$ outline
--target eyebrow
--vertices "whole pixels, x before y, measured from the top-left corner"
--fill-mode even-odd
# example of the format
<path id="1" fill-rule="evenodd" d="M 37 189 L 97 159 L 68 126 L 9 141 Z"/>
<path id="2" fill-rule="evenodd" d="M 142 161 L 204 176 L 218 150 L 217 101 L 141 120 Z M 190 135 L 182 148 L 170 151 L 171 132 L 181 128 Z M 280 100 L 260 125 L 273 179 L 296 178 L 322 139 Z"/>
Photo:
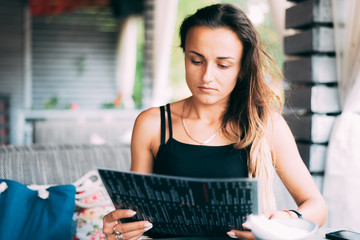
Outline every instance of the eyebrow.
<path id="1" fill-rule="evenodd" d="M 229 56 L 227 57 L 217 57 L 217 59 L 226 59 L 224 60 L 228 59 L 232 59 L 235 60 L 235 58 Z M 190 53 L 192 53 L 201 57 L 204 58 L 204 56 L 203 55 L 199 53 L 194 51 L 190 51 Z"/>

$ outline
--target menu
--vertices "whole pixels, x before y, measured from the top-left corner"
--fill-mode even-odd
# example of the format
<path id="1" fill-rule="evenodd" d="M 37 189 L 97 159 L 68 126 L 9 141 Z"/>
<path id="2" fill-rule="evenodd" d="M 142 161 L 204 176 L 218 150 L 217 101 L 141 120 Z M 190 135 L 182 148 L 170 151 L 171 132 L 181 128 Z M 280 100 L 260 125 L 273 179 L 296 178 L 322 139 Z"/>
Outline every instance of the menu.
<path id="1" fill-rule="evenodd" d="M 147 220 L 153 224 L 153 228 L 145 233 L 152 237 L 187 236 L 216 236 L 225 235 L 231 229 L 242 229 L 241 224 L 245 222 L 248 215 L 258 213 L 258 189 L 257 180 L 244 178 L 227 178 L 213 179 L 195 178 L 177 177 L 153 174 L 143 174 L 102 169 L 98 169 L 99 173 L 104 185 L 107 190 L 112 201 L 117 209 L 131 209 L 137 212 L 134 217 L 120 220 L 124 222 Z"/>

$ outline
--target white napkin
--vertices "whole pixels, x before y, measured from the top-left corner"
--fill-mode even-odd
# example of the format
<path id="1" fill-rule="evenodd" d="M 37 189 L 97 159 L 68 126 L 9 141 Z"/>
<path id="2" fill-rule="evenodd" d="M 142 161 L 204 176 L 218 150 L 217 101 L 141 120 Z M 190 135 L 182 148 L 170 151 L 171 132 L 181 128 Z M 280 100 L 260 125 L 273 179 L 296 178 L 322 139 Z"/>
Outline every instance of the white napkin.
<path id="1" fill-rule="evenodd" d="M 302 239 L 309 235 L 309 232 L 303 229 L 298 228 L 285 225 L 275 220 L 268 220 L 265 216 L 259 215 L 250 215 L 246 223 L 251 226 L 250 227 L 255 236 L 259 237 L 261 239 L 275 239 L 280 240 L 284 239 L 289 240 Z"/>

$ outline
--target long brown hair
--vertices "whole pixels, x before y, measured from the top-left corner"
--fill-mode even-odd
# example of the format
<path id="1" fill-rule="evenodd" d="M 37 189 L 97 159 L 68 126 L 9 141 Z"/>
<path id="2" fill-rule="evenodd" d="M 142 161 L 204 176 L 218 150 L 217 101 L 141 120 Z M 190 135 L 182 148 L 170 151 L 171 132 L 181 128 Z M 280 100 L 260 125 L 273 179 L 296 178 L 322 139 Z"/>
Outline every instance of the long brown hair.
<path id="1" fill-rule="evenodd" d="M 181 47 L 185 52 L 185 41 L 187 33 L 192 27 L 199 26 L 205 26 L 211 28 L 218 28 L 223 27 L 228 28 L 235 32 L 243 45 L 243 53 L 241 61 L 241 67 L 235 87 L 231 93 L 227 108 L 223 114 L 222 121 L 222 128 L 226 136 L 234 140 L 234 147 L 239 149 L 244 148 L 248 150 L 248 167 L 249 177 L 255 177 L 259 179 L 260 191 L 264 195 L 262 199 L 264 212 L 275 208 L 272 191 L 273 159 L 269 146 L 264 136 L 266 127 L 269 126 L 271 112 L 275 110 L 281 111 L 281 102 L 280 98 L 270 87 L 265 76 L 272 76 L 268 79 L 281 79 L 282 75 L 278 68 L 273 69 L 276 64 L 268 54 L 263 50 L 260 37 L 254 26 L 242 10 L 230 4 L 215 4 L 198 10 L 195 14 L 185 18 L 180 28 Z"/>

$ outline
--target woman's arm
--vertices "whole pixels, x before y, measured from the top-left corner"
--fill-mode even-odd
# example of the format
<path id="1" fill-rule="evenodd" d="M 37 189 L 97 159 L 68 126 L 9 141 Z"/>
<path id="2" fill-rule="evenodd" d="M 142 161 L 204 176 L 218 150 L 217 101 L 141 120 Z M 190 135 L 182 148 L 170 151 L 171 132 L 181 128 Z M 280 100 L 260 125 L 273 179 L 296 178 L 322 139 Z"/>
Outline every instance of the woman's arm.
<path id="1" fill-rule="evenodd" d="M 318 190 L 307 168 L 303 162 L 298 151 L 294 138 L 286 122 L 280 114 L 273 114 L 266 135 L 267 140 L 272 150 L 272 154 L 275 156 L 274 165 L 277 173 L 292 196 L 298 206 L 297 211 L 301 213 L 305 219 L 311 220 L 320 226 L 323 225 L 327 217 L 327 209 L 326 204 L 322 196 Z M 244 239 L 255 239 L 254 235 L 250 232 L 233 230 L 227 233 L 230 237 Z M 269 216 L 269 218 L 284 218 L 297 217 L 296 213 L 290 212 L 291 216 L 286 212 L 280 211 L 276 211 Z"/>
<path id="2" fill-rule="evenodd" d="M 323 225 L 327 217 L 327 206 L 321 194 L 317 188 L 307 168 L 303 162 L 297 148 L 296 143 L 290 129 L 284 119 L 280 114 L 273 114 L 271 128 L 267 134 L 267 139 L 272 149 L 272 153 L 274 154 L 275 158 L 274 162 L 275 170 L 293 198 L 298 206 L 298 211 L 302 214 L 305 219 L 308 219 L 316 223 L 320 226 Z"/>
<path id="3" fill-rule="evenodd" d="M 137 118 L 134 125 L 133 130 L 131 144 L 131 171 L 143 173 L 152 173 L 153 162 L 160 144 L 160 113 L 159 108 L 152 108 L 141 113 Z"/>
<path id="4" fill-rule="evenodd" d="M 152 173 L 152 166 L 154 157 L 160 144 L 160 119 L 159 115 L 160 113 L 158 109 L 153 108 L 142 112 L 137 118 L 134 125 L 131 143 L 131 171 L 143 173 Z M 128 223 L 121 223 L 121 218 L 128 218 L 133 216 L 137 213 L 131 210 L 119 209 L 111 212 L 103 217 L 103 231 L 107 238 L 108 239 L 118 239 L 116 235 L 120 233 L 123 239 L 138 239 L 148 230 L 153 226 L 149 221 L 140 221 Z M 155 133 L 159 133 L 157 138 Z"/>

